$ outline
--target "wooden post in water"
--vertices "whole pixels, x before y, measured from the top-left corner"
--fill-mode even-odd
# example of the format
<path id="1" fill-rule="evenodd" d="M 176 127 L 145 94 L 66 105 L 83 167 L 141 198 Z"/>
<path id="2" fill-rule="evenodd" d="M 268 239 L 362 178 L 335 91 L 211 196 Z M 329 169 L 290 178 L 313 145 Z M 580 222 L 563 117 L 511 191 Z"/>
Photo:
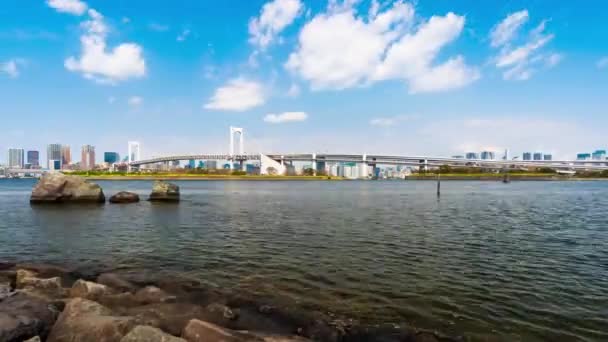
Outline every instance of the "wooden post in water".
<path id="1" fill-rule="evenodd" d="M 437 197 L 440 197 L 441 187 L 440 179 L 440 175 L 438 172 L 437 177 Z"/>

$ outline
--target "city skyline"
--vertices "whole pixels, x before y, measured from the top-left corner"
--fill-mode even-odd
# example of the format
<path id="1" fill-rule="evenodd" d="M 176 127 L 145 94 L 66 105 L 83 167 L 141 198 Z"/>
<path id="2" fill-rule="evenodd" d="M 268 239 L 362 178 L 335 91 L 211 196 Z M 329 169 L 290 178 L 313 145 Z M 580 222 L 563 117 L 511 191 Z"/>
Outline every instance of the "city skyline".
<path id="1" fill-rule="evenodd" d="M 199 152 L 226 152 L 226 126 L 247 127 L 249 151 L 296 152 L 311 151 L 322 152 L 449 155 L 492 150 L 499 154 L 508 147 L 515 155 L 542 150 L 557 159 L 574 158 L 578 152 L 602 149 L 608 144 L 601 129 L 608 124 L 604 97 L 608 84 L 608 49 L 599 44 L 607 33 L 601 14 L 607 4 L 595 0 L 589 7 L 568 3 L 513 1 L 501 6 L 479 6 L 466 0 L 436 3 L 390 1 L 318 2 L 293 0 L 213 2 L 185 0 L 175 8 L 158 8 L 138 0 L 127 7 L 101 1 L 9 1 L 0 21 L 0 98 L 3 104 L 3 127 L 8 127 L 0 139 L 0 151 L 13 147 L 41 151 L 41 165 L 46 162 L 45 148 L 51 141 L 78 148 L 86 143 L 97 147 L 98 163 L 106 150 L 126 155 L 125 141 L 136 140 L 142 143 L 142 157 Z M 98 56 L 80 43 L 89 38 L 105 43 Z M 377 26 L 390 15 L 393 21 L 388 27 Z M 329 32 L 326 45 L 319 37 L 319 32 Z M 425 32 L 436 32 L 432 39 L 423 39 Z M 344 47 L 330 42 L 352 42 Z M 2 153 L 0 163 L 6 163 L 6 153 Z M 116 47 L 124 47 L 124 53 L 117 53 Z"/>

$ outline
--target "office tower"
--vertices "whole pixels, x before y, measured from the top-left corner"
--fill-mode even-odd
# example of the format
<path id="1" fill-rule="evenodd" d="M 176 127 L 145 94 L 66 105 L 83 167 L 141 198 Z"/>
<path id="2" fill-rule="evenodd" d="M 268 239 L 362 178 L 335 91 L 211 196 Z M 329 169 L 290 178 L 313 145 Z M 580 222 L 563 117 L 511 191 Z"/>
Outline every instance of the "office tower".
<path id="1" fill-rule="evenodd" d="M 211 160 L 207 160 L 209 161 L 205 161 L 207 162 L 205 163 L 207 167 L 205 168 L 210 169 L 217 169 L 217 161 Z"/>
<path id="2" fill-rule="evenodd" d="M 479 155 L 477 153 L 473 152 L 469 152 L 467 153 L 466 154 L 466 159 L 479 159 Z"/>
<path id="3" fill-rule="evenodd" d="M 205 164 L 201 159 L 198 164 L 198 168 L 203 169 L 205 168 Z"/>
<path id="4" fill-rule="evenodd" d="M 543 159 L 543 153 L 539 152 L 537 152 L 533 154 L 533 160 L 535 161 L 539 161 Z"/>
<path id="5" fill-rule="evenodd" d="M 120 161 L 120 157 L 119 153 L 115 152 L 105 152 L 104 155 L 104 163 L 113 164 L 117 163 Z"/>
<path id="6" fill-rule="evenodd" d="M 33 150 L 27 152 L 27 163 L 33 168 L 37 168 L 40 166 L 39 157 L 39 151 L 33 151 Z"/>
<path id="7" fill-rule="evenodd" d="M 48 162 L 49 166 L 48 168 L 53 171 L 60 170 L 61 168 L 61 160 L 49 160 Z"/>
<path id="8" fill-rule="evenodd" d="M 95 165 L 95 147 L 90 145 L 84 145 L 81 150 L 81 161 L 80 168 L 83 170 L 90 170 L 94 169 Z"/>
<path id="9" fill-rule="evenodd" d="M 71 152 L 70 146 L 66 145 L 63 145 L 61 148 L 61 158 L 62 168 L 66 168 L 72 163 Z"/>
<path id="10" fill-rule="evenodd" d="M 141 157 L 140 152 L 140 143 L 135 141 L 129 141 L 128 144 L 128 162 L 139 161 Z"/>
<path id="11" fill-rule="evenodd" d="M 592 153 L 592 159 L 595 160 L 605 160 L 606 158 L 606 150 L 596 150 L 596 151 Z"/>
<path id="12" fill-rule="evenodd" d="M 191 169 L 197 168 L 196 167 L 196 161 L 194 160 L 189 160 L 188 164 L 188 168 Z"/>
<path id="13" fill-rule="evenodd" d="M 589 153 L 580 153 L 578 154 L 577 155 L 577 160 L 590 160 L 591 158 L 591 154 Z"/>
<path id="14" fill-rule="evenodd" d="M 552 161 L 552 155 L 550 154 L 544 154 L 543 156 L 543 160 L 548 161 Z"/>
<path id="15" fill-rule="evenodd" d="M 47 146 L 47 167 L 50 169 L 54 169 L 53 166 L 55 166 L 56 161 L 62 162 L 61 161 L 61 152 L 62 148 L 61 144 L 51 144 Z M 53 163 L 51 166 L 51 161 L 53 161 Z"/>
<path id="16" fill-rule="evenodd" d="M 494 160 L 495 158 L 495 153 L 492 151 L 485 151 L 481 152 L 481 159 L 484 160 Z"/>
<path id="17" fill-rule="evenodd" d="M 505 149 L 503 157 L 503 160 L 509 160 L 510 158 L 510 156 L 509 149 Z"/>
<path id="18" fill-rule="evenodd" d="M 24 158 L 24 151 L 23 149 L 15 148 L 10 148 L 8 151 L 8 167 L 11 168 L 17 168 L 21 169 L 23 168 L 25 163 Z"/>

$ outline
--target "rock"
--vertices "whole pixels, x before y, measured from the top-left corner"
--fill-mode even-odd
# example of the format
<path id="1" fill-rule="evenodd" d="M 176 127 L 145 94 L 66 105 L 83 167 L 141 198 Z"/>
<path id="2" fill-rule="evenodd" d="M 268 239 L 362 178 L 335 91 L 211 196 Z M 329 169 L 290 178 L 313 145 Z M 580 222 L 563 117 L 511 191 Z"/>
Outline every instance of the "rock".
<path id="1" fill-rule="evenodd" d="M 135 297 L 132 293 L 128 292 L 122 292 L 124 293 L 112 294 L 106 294 L 97 299 L 97 302 L 110 308 L 116 309 L 121 308 L 129 308 L 142 305 L 137 301 Z"/>
<path id="2" fill-rule="evenodd" d="M 118 275 L 113 273 L 105 273 L 98 276 L 96 282 L 121 291 L 134 291 L 136 288 L 136 286 L 130 282 L 124 279 Z"/>
<path id="3" fill-rule="evenodd" d="M 211 323 L 195 319 L 192 319 L 183 330 L 182 337 L 189 342 L 226 342 L 249 341 L 263 341 L 263 339 L 257 337 L 249 334 L 230 330 Z"/>
<path id="4" fill-rule="evenodd" d="M 234 311 L 228 307 L 228 306 L 216 303 L 212 303 L 206 307 L 207 311 L 208 311 L 215 314 L 220 314 L 226 319 L 230 320 L 234 320 L 238 319 L 239 316 L 238 311 Z"/>
<path id="5" fill-rule="evenodd" d="M 40 336 L 44 339 L 48 334 L 56 320 L 59 313 L 58 308 L 41 299 L 22 293 L 18 293 L 0 302 L 0 341 L 5 342 L 19 342 L 35 336 Z"/>
<path id="6" fill-rule="evenodd" d="M 181 338 L 170 335 L 157 328 L 152 327 L 148 326 L 138 325 L 126 335 L 122 338 L 121 342 L 188 342 Z"/>
<path id="7" fill-rule="evenodd" d="M 140 201 L 139 195 L 135 193 L 122 191 L 110 197 L 109 202 L 112 203 L 116 203 L 120 204 L 125 203 L 136 203 Z"/>
<path id="8" fill-rule="evenodd" d="M 41 340 L 39 336 L 34 336 L 36 337 L 33 337 L 23 342 L 41 342 Z"/>
<path id="9" fill-rule="evenodd" d="M 55 300 L 60 298 L 64 298 L 66 294 L 59 277 L 47 278 L 39 278 L 37 273 L 27 270 L 23 270 L 19 269 L 16 274 L 16 288 L 31 295 L 39 297 L 48 300 Z"/>
<path id="10" fill-rule="evenodd" d="M 95 302 L 81 298 L 75 298 L 68 301 L 63 312 L 62 312 L 54 326 L 46 342 L 119 342 L 135 325 L 134 319 L 130 317 L 114 316 L 111 310 Z"/>
<path id="11" fill-rule="evenodd" d="M 109 292 L 108 288 L 104 285 L 92 282 L 86 281 L 80 279 L 75 282 L 69 292 L 70 297 L 74 298 L 79 297 L 92 300 L 96 300 L 105 294 Z"/>
<path id="12" fill-rule="evenodd" d="M 8 270 L 14 267 L 15 265 L 14 263 L 6 262 L 1 262 L 0 260 L 0 271 L 7 270 Z"/>
<path id="13" fill-rule="evenodd" d="M 120 313 L 131 316 L 134 316 L 138 325 L 147 325 L 159 328 L 173 335 L 178 336 L 191 319 L 200 319 L 205 320 L 208 314 L 204 308 L 195 304 L 183 303 L 158 303 L 149 305 L 123 309 Z"/>
<path id="14" fill-rule="evenodd" d="M 24 279 L 29 278 L 35 278 L 37 275 L 37 273 L 32 271 L 22 269 L 18 269 L 16 273 L 16 288 L 20 289 L 24 287 Z"/>
<path id="15" fill-rule="evenodd" d="M 143 304 L 161 303 L 170 302 L 174 302 L 177 297 L 169 295 L 164 291 L 157 287 L 153 286 L 147 286 L 139 291 L 135 294 L 135 299 L 139 302 Z"/>
<path id="16" fill-rule="evenodd" d="M 12 295 L 12 288 L 10 284 L 11 283 L 4 282 L 0 282 L 0 301 Z"/>
<path id="17" fill-rule="evenodd" d="M 50 203 L 73 202 L 105 203 L 105 196 L 102 190 L 98 185 L 87 181 L 81 177 L 65 175 L 57 172 L 44 174 L 31 193 L 30 203 Z"/>
<path id="18" fill-rule="evenodd" d="M 180 200 L 180 191 L 178 186 L 174 184 L 162 181 L 155 181 L 153 185 L 153 188 L 149 198 L 150 201 L 177 202 Z"/>

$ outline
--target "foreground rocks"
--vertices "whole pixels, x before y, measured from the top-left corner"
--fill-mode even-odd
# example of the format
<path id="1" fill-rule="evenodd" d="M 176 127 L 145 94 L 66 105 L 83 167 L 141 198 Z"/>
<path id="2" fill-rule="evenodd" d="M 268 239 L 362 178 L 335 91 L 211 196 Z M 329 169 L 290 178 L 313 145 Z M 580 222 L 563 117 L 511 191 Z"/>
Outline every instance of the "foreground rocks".
<path id="1" fill-rule="evenodd" d="M 112 203 L 117 204 L 132 203 L 136 203 L 140 201 L 140 198 L 138 194 L 131 192 L 122 191 L 110 197 L 109 202 Z"/>
<path id="2" fill-rule="evenodd" d="M 43 176 L 33 189 L 30 200 L 31 203 L 58 203 L 67 202 L 90 203 L 105 203 L 105 196 L 100 186 L 96 184 L 89 182 L 78 176 L 71 176 L 56 172 L 57 173 L 48 173 Z"/>
<path id="3" fill-rule="evenodd" d="M 168 202 L 179 202 L 180 198 L 180 190 L 178 186 L 174 184 L 163 181 L 155 181 L 153 185 L 153 189 L 149 197 L 149 201 Z"/>
<path id="4" fill-rule="evenodd" d="M 84 274 L 84 279 L 72 280 L 73 276 L 81 273 L 51 266 L 27 264 L 16 265 L 12 264 L 0 270 L 0 342 L 24 341 L 71 342 L 232 342 L 250 341 L 271 342 L 297 342 L 316 341 L 339 342 L 359 341 L 452 342 L 457 340 L 439 337 L 433 333 L 392 326 L 384 327 L 361 326 L 352 321 L 336 319 L 318 312 L 302 313 L 295 308 L 257 303 L 239 295 L 230 296 L 204 286 L 192 279 L 152 279 L 149 273 L 131 273 L 127 279 L 116 273 Z"/>

